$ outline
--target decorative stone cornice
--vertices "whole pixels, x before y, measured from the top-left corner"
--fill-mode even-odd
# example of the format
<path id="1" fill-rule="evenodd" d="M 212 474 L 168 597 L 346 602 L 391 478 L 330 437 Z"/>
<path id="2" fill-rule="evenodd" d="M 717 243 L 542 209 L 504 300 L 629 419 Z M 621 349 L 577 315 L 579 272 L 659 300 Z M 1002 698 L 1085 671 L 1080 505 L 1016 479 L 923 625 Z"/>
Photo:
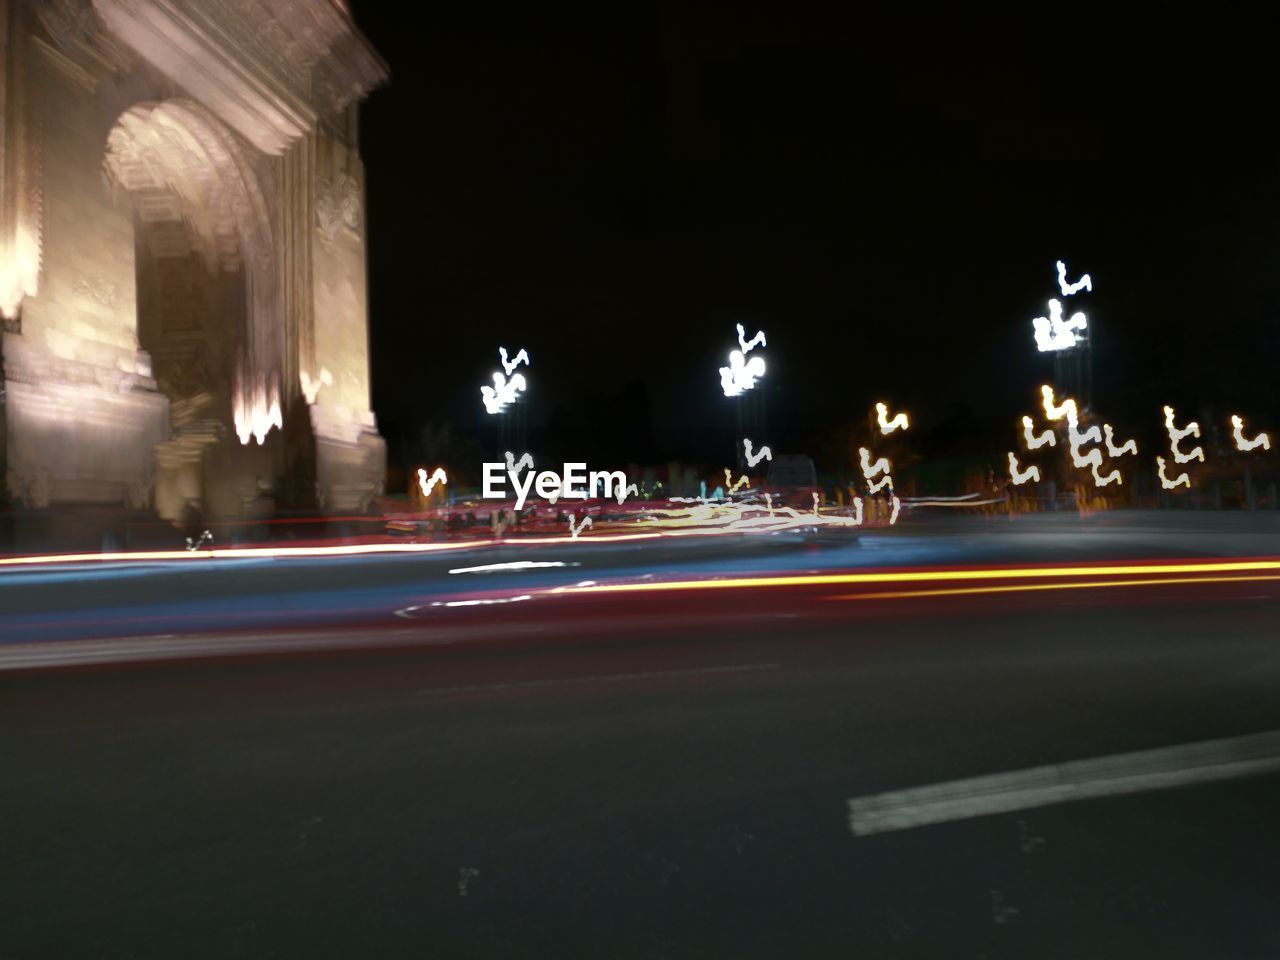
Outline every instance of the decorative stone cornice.
<path id="1" fill-rule="evenodd" d="M 332 114 L 386 79 L 386 68 L 343 10 L 327 0 L 93 0 L 94 10 L 112 33 L 181 87 L 197 95 L 204 104 L 266 155 L 278 155 L 316 125 L 318 118 Z"/>

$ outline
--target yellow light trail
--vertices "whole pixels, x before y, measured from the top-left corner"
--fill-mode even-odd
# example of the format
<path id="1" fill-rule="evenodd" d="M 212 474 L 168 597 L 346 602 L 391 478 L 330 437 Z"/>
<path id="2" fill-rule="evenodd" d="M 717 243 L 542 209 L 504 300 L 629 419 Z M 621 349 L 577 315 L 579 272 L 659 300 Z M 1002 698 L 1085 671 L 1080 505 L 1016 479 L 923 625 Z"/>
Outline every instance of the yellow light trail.
<path id="1" fill-rule="evenodd" d="M 1278 581 L 1280 575 L 1270 576 L 1195 577 L 1165 578 L 1137 580 L 1092 581 L 1061 583 L 1032 584 L 908 591 L 892 591 L 843 595 L 825 598 L 829 600 L 856 600 L 971 595 L 1016 592 L 1138 586 L 1237 582 Z"/>
<path id="2" fill-rule="evenodd" d="M 1210 561 L 1186 563 L 1128 564 L 1097 566 L 989 568 L 975 569 L 893 571 L 852 573 L 746 577 L 705 580 L 604 584 L 572 589 L 567 592 L 638 592 L 710 589 L 735 589 L 892 583 L 919 583 L 1072 578 L 1077 577 L 1129 576 L 1172 574 L 1200 574 L 1280 572 L 1280 560 L 1265 559 L 1261 560 Z"/>

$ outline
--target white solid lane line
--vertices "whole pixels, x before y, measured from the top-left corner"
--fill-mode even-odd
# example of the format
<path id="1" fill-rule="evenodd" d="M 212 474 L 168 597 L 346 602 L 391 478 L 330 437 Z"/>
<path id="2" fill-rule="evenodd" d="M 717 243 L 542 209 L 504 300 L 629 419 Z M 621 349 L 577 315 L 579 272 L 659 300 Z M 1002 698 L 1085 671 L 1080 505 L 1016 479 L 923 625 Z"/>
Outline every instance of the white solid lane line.
<path id="1" fill-rule="evenodd" d="M 662 671 L 654 671 L 551 679 L 441 688 L 427 688 L 415 692 L 417 696 L 459 694 L 477 692 L 496 692 L 508 690 L 595 683 L 602 683 L 727 673 L 737 673 L 777 669 L 781 666 L 777 663 L 758 663 Z"/>
<path id="2" fill-rule="evenodd" d="M 861 836 L 1060 803 L 1237 778 L 1280 770 L 1280 731 L 1269 732 L 1063 763 L 854 798 L 848 801 L 849 826 L 853 834 Z"/>

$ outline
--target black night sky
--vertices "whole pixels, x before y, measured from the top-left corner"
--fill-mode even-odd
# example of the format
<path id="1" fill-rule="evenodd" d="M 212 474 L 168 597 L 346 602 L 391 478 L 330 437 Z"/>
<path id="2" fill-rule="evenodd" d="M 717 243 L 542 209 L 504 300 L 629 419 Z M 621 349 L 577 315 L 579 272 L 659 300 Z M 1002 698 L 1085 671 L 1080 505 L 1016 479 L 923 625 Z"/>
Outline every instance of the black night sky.
<path id="1" fill-rule="evenodd" d="M 605 23 L 510 22 L 494 12 L 468 23 L 439 20 L 409 27 L 399 5 L 364 3 L 354 16 L 391 67 L 391 82 L 364 106 L 362 140 L 367 173 L 374 405 L 394 462 L 423 456 L 423 427 L 451 429 L 454 455 L 469 439 L 494 442 L 478 395 L 502 345 L 531 351 L 530 421 L 537 446 L 551 458 L 648 463 L 674 456 L 706 460 L 729 423 L 717 376 L 740 323 L 768 332 L 770 444 L 819 458 L 843 425 L 862 421 L 876 398 L 909 410 L 939 456 L 972 442 L 999 456 L 1052 366 L 1033 346 L 1030 322 L 1057 293 L 1054 260 L 1093 276 L 1095 292 L 1073 303 L 1088 312 L 1094 343 L 1094 405 L 1127 433 L 1154 433 L 1166 402 L 1191 412 L 1237 408 L 1272 417 L 1280 306 L 1280 154 L 1275 131 L 1276 68 L 1270 54 L 1218 41 L 1196 23 L 1130 23 L 1064 14 L 1051 23 L 942 21 L 830 23 L 802 15 L 692 12 L 672 6 Z"/>

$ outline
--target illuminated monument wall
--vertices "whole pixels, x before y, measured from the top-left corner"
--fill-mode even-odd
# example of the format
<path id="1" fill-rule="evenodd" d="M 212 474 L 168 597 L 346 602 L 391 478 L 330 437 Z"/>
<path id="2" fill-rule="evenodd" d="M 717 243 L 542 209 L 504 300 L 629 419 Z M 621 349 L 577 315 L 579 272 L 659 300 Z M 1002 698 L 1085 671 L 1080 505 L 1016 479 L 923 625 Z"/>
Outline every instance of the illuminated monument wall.
<path id="1" fill-rule="evenodd" d="M 357 102 L 386 77 L 385 67 L 355 28 L 342 0 L 0 0 L 0 312 L 3 316 L 3 467 L 9 499 L 33 509 L 79 502 L 121 504 L 178 519 L 194 506 L 208 516 L 238 516 L 263 496 L 339 512 L 363 509 L 382 489 L 386 455 L 369 403 L 363 173 L 356 138 Z"/>

